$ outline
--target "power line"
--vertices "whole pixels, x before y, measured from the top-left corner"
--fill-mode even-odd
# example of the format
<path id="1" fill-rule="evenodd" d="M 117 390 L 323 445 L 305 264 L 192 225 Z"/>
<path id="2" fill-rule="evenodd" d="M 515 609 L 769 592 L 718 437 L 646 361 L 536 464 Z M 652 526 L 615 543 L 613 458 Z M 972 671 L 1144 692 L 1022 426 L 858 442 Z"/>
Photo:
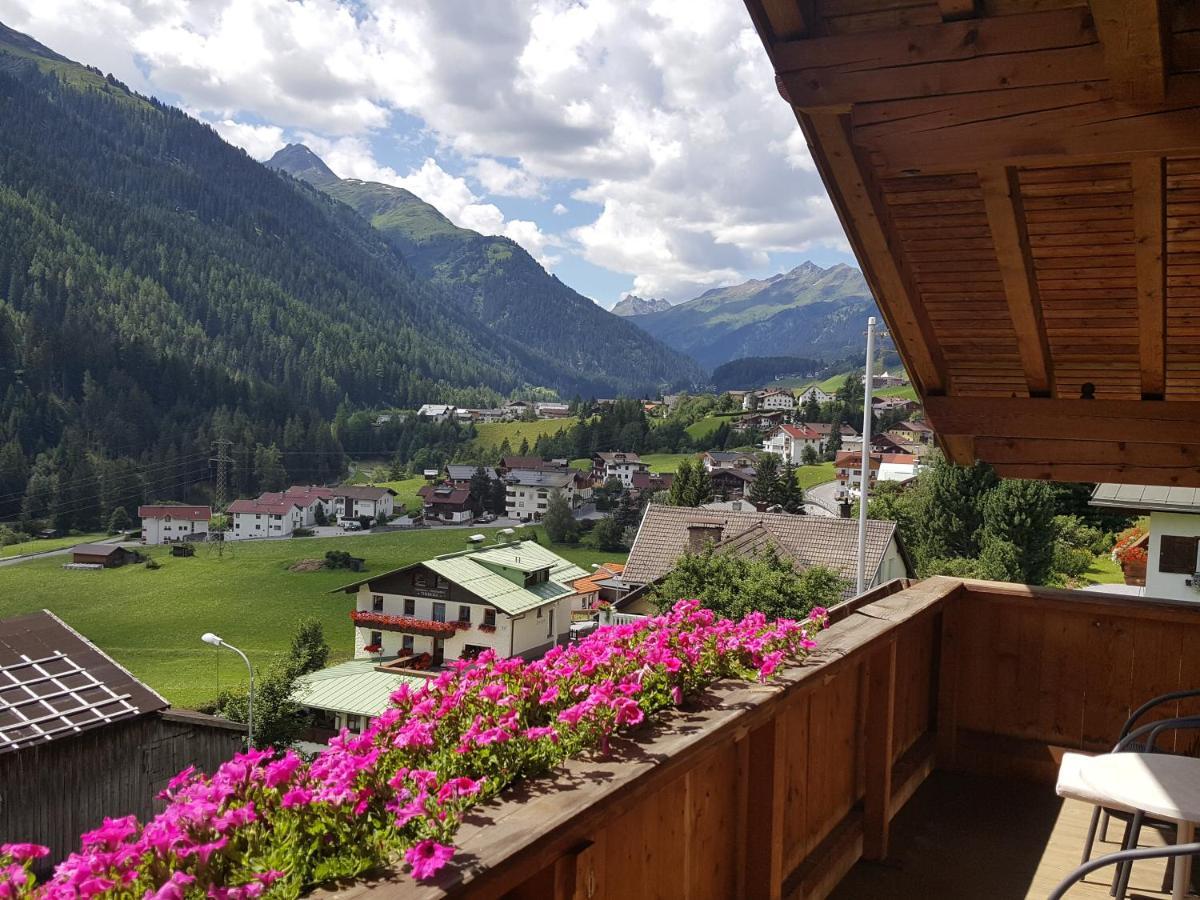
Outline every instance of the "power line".
<path id="1" fill-rule="evenodd" d="M 201 453 L 168 462 L 159 463 L 142 467 L 142 469 L 123 472 L 116 476 L 117 481 L 135 477 L 144 477 L 154 472 L 176 468 L 180 465 L 198 461 L 204 458 L 205 454 Z M 99 475 L 90 477 L 83 477 L 66 481 L 60 481 L 56 484 L 59 489 L 75 487 L 95 481 L 103 481 L 104 476 Z M 29 493 L 27 489 L 0 495 L 0 503 L 20 498 Z"/>

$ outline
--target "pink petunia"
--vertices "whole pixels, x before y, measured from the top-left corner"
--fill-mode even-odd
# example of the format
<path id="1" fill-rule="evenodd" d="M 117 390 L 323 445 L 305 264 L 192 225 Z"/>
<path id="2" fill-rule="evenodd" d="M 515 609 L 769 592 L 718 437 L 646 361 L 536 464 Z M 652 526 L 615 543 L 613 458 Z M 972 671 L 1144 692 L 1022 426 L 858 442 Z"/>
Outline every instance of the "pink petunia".
<path id="1" fill-rule="evenodd" d="M 426 839 L 413 846 L 405 854 L 405 859 L 410 866 L 414 877 L 418 880 L 427 880 L 433 877 L 453 856 L 455 850 L 452 846 L 440 844 L 430 839 Z"/>
<path id="2" fill-rule="evenodd" d="M 34 859 L 45 857 L 49 852 L 49 848 L 41 845 L 30 843 L 9 843 L 0 845 L 0 856 L 8 856 L 15 862 L 22 863 Z"/>

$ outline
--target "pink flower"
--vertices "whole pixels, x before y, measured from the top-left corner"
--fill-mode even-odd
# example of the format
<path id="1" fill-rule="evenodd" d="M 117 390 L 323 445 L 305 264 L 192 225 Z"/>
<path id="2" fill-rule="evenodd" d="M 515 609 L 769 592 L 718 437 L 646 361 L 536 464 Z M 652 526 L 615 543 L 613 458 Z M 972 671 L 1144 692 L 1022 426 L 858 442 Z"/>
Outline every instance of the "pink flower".
<path id="1" fill-rule="evenodd" d="M 22 863 L 30 860 L 47 856 L 50 849 L 41 845 L 30 843 L 9 843 L 0 845 L 0 856 L 8 856 L 15 862 Z"/>
<path id="2" fill-rule="evenodd" d="M 411 867 L 413 876 L 419 880 L 427 880 L 431 878 L 451 859 L 454 853 L 454 847 L 437 843 L 429 838 L 420 842 L 405 852 L 405 859 Z"/>
<path id="3" fill-rule="evenodd" d="M 147 900 L 183 900 L 185 893 L 184 888 L 195 881 L 195 877 L 179 870 L 171 874 L 171 878 L 155 892 L 148 894 Z"/>
<path id="4" fill-rule="evenodd" d="M 306 788 L 296 787 L 287 791 L 281 798 L 281 805 L 285 808 L 291 808 L 308 805 L 312 800 L 314 792 Z"/>
<path id="5" fill-rule="evenodd" d="M 269 787 L 276 787 L 290 780 L 302 763 L 301 758 L 289 749 L 282 757 L 272 762 L 266 767 L 265 778 L 265 784 Z"/>

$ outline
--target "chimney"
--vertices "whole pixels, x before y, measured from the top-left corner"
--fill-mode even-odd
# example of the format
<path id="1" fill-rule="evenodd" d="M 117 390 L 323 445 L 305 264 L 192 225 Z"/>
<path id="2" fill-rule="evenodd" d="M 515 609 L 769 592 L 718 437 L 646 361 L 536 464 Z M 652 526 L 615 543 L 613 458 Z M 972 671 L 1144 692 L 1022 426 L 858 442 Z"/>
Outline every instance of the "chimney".
<path id="1" fill-rule="evenodd" d="M 706 544 L 710 542 L 714 544 L 721 542 L 723 534 L 723 526 L 718 523 L 698 523 L 688 525 L 688 541 L 687 548 L 689 552 L 697 553 L 703 550 Z"/>

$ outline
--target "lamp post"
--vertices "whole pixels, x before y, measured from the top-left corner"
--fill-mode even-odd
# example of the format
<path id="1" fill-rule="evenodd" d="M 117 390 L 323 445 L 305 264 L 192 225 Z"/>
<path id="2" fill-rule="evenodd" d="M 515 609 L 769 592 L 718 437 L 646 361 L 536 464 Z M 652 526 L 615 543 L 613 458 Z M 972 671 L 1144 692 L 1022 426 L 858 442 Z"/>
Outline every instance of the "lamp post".
<path id="1" fill-rule="evenodd" d="M 872 392 L 872 366 L 875 343 L 876 318 L 872 316 L 868 318 L 867 331 L 867 345 L 864 372 L 864 397 L 861 462 L 860 493 L 860 509 L 859 513 L 856 579 L 857 594 L 862 594 L 866 589 L 866 546 L 868 511 L 869 481 L 871 456 Z"/>
<path id="2" fill-rule="evenodd" d="M 247 749 L 253 749 L 253 712 L 254 690 L 254 678 L 253 669 L 247 656 L 243 651 L 225 641 L 209 631 L 201 636 L 202 641 L 213 646 L 225 648 L 239 655 L 247 667 L 249 676 L 247 731 Z"/>

